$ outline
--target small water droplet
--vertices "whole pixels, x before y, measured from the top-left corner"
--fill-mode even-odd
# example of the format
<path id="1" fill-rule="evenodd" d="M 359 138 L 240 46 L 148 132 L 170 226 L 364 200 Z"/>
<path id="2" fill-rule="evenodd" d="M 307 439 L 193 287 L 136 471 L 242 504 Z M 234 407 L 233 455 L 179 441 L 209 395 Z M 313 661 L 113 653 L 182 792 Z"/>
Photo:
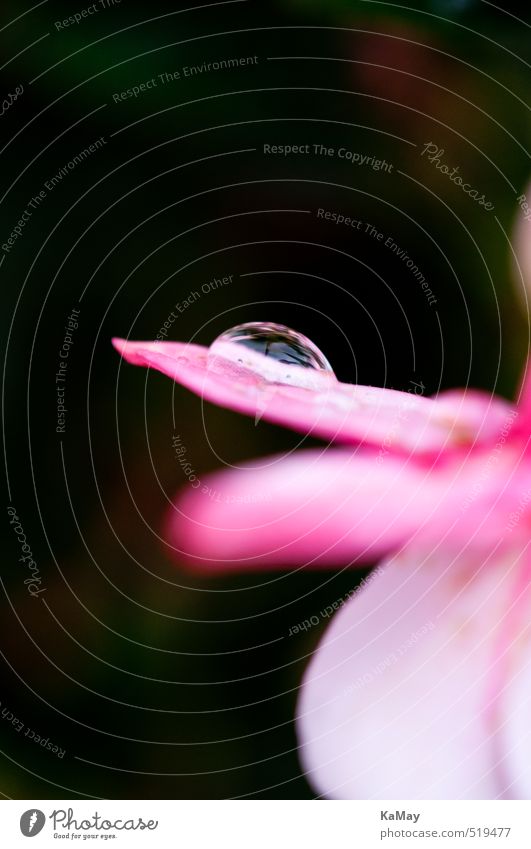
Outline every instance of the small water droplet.
<path id="1" fill-rule="evenodd" d="M 304 335 L 285 326 L 273 323 L 249 322 L 232 328 L 222 333 L 210 346 L 208 354 L 208 368 L 219 373 L 238 378 L 237 372 L 243 369 L 261 378 L 264 383 L 276 385 L 288 385 L 311 389 L 322 387 L 323 380 L 335 380 L 335 375 L 329 362 L 319 349 Z"/>

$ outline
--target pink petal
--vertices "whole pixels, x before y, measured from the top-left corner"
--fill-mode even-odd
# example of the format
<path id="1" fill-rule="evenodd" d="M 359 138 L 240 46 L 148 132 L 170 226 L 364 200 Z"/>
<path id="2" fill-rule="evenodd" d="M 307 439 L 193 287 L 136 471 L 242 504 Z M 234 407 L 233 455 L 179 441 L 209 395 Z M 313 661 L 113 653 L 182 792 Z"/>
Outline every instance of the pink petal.
<path id="1" fill-rule="evenodd" d="M 508 776 L 506 797 L 510 798 L 531 799 L 531 727 L 530 723 L 531 709 L 531 648 L 528 630 L 525 642 L 526 653 L 520 655 L 520 662 L 514 665 L 514 676 L 511 686 L 506 694 L 505 716 L 507 717 L 503 737 L 503 742 L 509 764 L 507 771 Z"/>
<path id="2" fill-rule="evenodd" d="M 526 439 L 531 435 L 531 359 L 528 359 L 525 364 L 518 393 L 518 408 L 519 414 L 518 429 Z"/>
<path id="3" fill-rule="evenodd" d="M 207 367 L 207 348 L 198 345 L 169 342 L 130 342 L 114 338 L 113 344 L 128 362 L 158 370 L 190 389 L 208 401 L 309 434 L 331 440 L 376 445 L 382 453 L 408 451 L 430 452 L 488 442 L 495 440 L 509 408 L 504 401 L 475 392 L 440 395 L 440 400 L 421 397 L 422 387 L 417 384 L 408 392 L 349 384 L 315 376 L 316 388 L 268 384 L 253 372 L 234 363 L 222 374 Z"/>
<path id="4" fill-rule="evenodd" d="M 529 706 L 531 679 L 528 668 L 511 707 L 493 700 L 492 680 L 499 681 L 504 662 L 500 650 L 500 626 L 505 617 L 510 617 L 511 587 L 517 565 L 515 553 L 498 560 L 472 561 L 466 551 L 453 558 L 449 551 L 432 552 L 424 560 L 419 549 L 410 548 L 368 578 L 369 584 L 347 603 L 333 619 L 306 672 L 298 710 L 298 726 L 302 761 L 317 791 L 332 798 L 459 799 L 494 798 L 529 794 L 531 742 L 529 732 L 529 714 L 518 710 L 519 698 Z M 506 710 L 513 711 L 513 743 L 519 757 L 523 777 L 520 785 L 515 784 L 515 763 L 509 761 L 507 746 L 500 742 L 500 725 L 511 721 Z"/>
<path id="5" fill-rule="evenodd" d="M 222 569 L 246 568 L 305 563 L 317 566 L 367 561 L 401 546 L 423 525 L 438 536 L 461 514 L 454 492 L 455 472 L 445 467 L 430 469 L 398 455 L 385 457 L 361 450 L 342 449 L 299 451 L 291 455 L 268 458 L 266 467 L 228 470 L 209 476 L 187 490 L 170 512 L 167 535 L 179 561 L 184 556 L 192 560 L 197 568 Z"/>
<path id="6" fill-rule="evenodd" d="M 526 550 L 521 567 L 520 579 L 513 588 L 510 618 L 500 640 L 500 650 L 506 651 L 500 679 L 500 694 L 497 706 L 498 718 L 500 722 L 499 745 L 506 759 L 505 769 L 507 789 L 506 796 L 510 798 L 531 799 L 531 726 L 529 720 L 531 713 L 531 561 L 530 552 Z"/>

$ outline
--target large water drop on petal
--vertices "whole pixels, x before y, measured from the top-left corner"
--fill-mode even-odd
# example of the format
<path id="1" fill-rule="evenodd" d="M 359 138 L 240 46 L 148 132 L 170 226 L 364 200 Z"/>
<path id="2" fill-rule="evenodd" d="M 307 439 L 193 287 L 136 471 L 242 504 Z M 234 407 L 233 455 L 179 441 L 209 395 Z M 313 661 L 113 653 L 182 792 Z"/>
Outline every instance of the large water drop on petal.
<path id="1" fill-rule="evenodd" d="M 324 381 L 335 380 L 335 375 L 329 362 L 315 344 L 302 334 L 282 325 L 273 323 L 249 322 L 235 327 L 222 333 L 210 346 L 208 356 L 208 367 L 214 371 L 230 374 L 242 369 L 252 373 L 258 379 L 266 384 L 296 386 L 311 389 L 322 387 Z"/>

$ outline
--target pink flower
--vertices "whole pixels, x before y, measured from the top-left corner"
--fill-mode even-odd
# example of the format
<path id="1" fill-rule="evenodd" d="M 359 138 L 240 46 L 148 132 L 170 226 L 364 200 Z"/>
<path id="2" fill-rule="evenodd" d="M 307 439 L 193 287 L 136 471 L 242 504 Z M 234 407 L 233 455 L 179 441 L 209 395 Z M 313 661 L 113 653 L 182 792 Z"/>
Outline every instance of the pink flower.
<path id="1" fill-rule="evenodd" d="M 528 444 L 531 421 L 531 385 L 525 382 L 518 406 L 476 391 L 446 391 L 433 398 L 424 397 L 422 384 L 412 384 L 410 392 L 341 384 L 325 371 L 281 365 L 238 345 L 209 358 L 207 349 L 194 344 L 113 341 L 126 361 L 158 370 L 210 401 L 328 440 L 326 447 L 270 458 L 264 466 L 218 472 L 181 494 L 168 521 L 168 535 L 181 562 L 184 557 L 194 568 L 213 571 L 302 565 L 318 568 L 383 560 L 359 591 L 341 603 L 304 676 L 297 717 L 301 757 L 309 778 L 320 793 L 333 798 L 529 798 L 531 794 L 531 709 L 530 594 L 531 460 Z"/>

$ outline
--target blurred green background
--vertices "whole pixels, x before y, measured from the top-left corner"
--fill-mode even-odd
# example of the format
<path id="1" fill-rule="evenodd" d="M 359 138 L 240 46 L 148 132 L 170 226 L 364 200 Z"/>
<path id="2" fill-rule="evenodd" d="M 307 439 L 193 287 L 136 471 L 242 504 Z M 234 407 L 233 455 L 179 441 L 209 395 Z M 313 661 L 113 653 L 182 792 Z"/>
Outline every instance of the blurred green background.
<path id="1" fill-rule="evenodd" d="M 0 703 L 2 708 L 0 790 L 7 797 L 222 798 L 227 797 L 310 798 L 313 794 L 298 763 L 293 719 L 299 681 L 326 622 L 291 638 L 288 630 L 350 591 L 367 571 L 283 572 L 208 578 L 183 571 L 164 542 L 162 527 L 170 499 L 187 482 L 175 459 L 171 438 L 178 431 L 196 473 L 294 447 L 299 436 L 210 406 L 158 375 L 123 366 L 110 345 L 111 335 L 153 340 L 175 305 L 212 278 L 234 275 L 232 284 L 201 295 L 174 323 L 170 338 L 208 344 L 222 331 L 243 321 L 276 321 L 305 333 L 324 351 L 341 380 L 402 388 L 420 379 L 430 392 L 465 384 L 512 396 L 526 351 L 528 330 L 511 273 L 507 241 L 529 173 L 530 9 L 506 3 L 503 11 L 486 2 L 393 3 L 316 0 L 203 4 L 103 3 L 76 23 L 60 23 L 87 6 L 50 1 L 35 6 L 4 0 L 0 16 L 2 100 L 20 86 L 25 90 L 0 118 L 3 245 L 34 196 L 81 151 L 103 136 L 102 146 L 65 175 L 35 210 L 9 251 L 1 251 L 4 431 L 7 480 L 6 504 L 15 506 L 47 589 L 38 599 L 29 596 L 8 516 L 3 524 Z M 319 207 L 369 223 L 405 250 L 425 277 L 438 303 L 431 305 L 405 262 L 366 232 L 317 218 Z M 56 375 L 65 325 L 73 307 L 81 310 L 66 370 L 66 433 L 56 434 Z M 265 145 L 322 145 L 384 160 L 393 168 L 376 170 L 336 156 L 264 154 Z M 421 153 L 428 143 L 495 207 L 490 212 L 469 197 Z M 258 57 L 253 63 L 184 77 L 183 68 L 237 57 Z M 9 719 L 10 715 L 66 751 L 62 759 L 36 744 Z M 117 95 L 154 78 L 156 85 L 123 100 Z M 181 77 L 162 84 L 160 76 L 178 71 Z"/>

